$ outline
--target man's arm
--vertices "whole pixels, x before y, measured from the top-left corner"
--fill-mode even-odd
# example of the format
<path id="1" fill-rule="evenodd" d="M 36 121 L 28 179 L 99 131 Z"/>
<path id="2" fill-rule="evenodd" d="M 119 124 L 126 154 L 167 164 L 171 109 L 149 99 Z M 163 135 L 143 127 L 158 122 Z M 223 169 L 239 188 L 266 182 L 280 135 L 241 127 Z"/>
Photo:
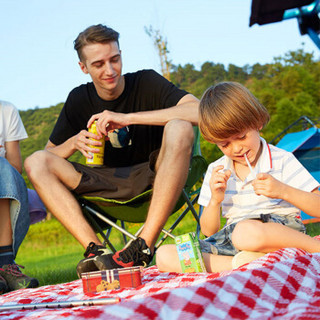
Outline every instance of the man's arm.
<path id="1" fill-rule="evenodd" d="M 19 141 L 11 141 L 5 143 L 6 154 L 5 156 L 9 163 L 21 174 L 22 172 L 22 159 L 20 150 Z"/>
<path id="2" fill-rule="evenodd" d="M 166 124 L 169 120 L 178 119 L 185 120 L 190 122 L 194 125 L 198 125 L 198 116 L 199 100 L 191 94 L 187 94 L 182 98 L 179 101 L 176 106 L 169 108 L 151 111 L 147 111 L 128 114 L 129 119 L 131 124 L 159 125 L 161 126 Z"/>
<path id="3" fill-rule="evenodd" d="M 106 135 L 107 131 L 121 128 L 130 125 L 156 125 L 163 126 L 172 119 L 179 119 L 189 121 L 194 125 L 198 125 L 198 116 L 199 100 L 191 94 L 187 94 L 179 100 L 176 106 L 159 110 L 145 111 L 125 114 L 123 113 L 117 113 L 105 110 L 101 113 L 96 114 L 91 117 L 88 122 L 88 129 L 94 121 L 97 120 L 97 127 L 100 132 Z"/>
<path id="4" fill-rule="evenodd" d="M 87 158 L 91 158 L 88 152 L 99 152 L 99 150 L 95 148 L 92 148 L 88 145 L 101 145 L 100 141 L 91 140 L 90 138 L 95 139 L 100 139 L 101 137 L 94 134 L 85 130 L 82 130 L 76 135 L 70 138 L 63 143 L 59 145 L 55 145 L 49 140 L 44 149 L 62 158 L 67 159 L 72 155 L 78 150 Z"/>

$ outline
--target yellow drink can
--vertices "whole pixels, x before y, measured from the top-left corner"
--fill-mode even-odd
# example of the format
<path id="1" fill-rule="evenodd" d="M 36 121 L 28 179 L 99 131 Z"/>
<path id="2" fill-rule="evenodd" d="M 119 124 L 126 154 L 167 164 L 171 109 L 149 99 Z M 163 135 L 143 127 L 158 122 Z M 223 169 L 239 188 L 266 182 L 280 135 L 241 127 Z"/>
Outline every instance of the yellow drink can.
<path id="1" fill-rule="evenodd" d="M 98 153 L 88 152 L 92 157 L 93 158 L 86 158 L 86 164 L 90 166 L 102 166 L 104 163 L 104 155 L 105 141 L 105 137 L 103 136 L 102 138 L 98 140 L 89 138 L 91 139 L 89 140 L 100 141 L 102 144 L 100 146 L 92 145 L 89 146 L 92 148 L 94 148 L 99 150 L 99 152 Z M 88 131 L 92 133 L 97 134 L 96 123 L 96 121 L 94 121 Z"/>

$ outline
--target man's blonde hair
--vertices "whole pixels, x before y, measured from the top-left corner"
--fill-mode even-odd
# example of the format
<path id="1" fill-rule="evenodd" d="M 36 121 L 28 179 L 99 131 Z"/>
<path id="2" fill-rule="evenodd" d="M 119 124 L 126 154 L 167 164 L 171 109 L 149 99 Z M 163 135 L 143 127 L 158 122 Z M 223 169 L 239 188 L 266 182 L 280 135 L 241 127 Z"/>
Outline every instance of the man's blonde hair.
<path id="1" fill-rule="evenodd" d="M 249 90 L 239 83 L 233 82 L 222 82 L 207 89 L 201 99 L 200 104 L 199 128 L 204 138 L 211 142 L 218 142 L 229 138 L 250 129 L 262 129 L 268 122 L 270 117 L 266 108 L 261 104 L 259 102 Z"/>

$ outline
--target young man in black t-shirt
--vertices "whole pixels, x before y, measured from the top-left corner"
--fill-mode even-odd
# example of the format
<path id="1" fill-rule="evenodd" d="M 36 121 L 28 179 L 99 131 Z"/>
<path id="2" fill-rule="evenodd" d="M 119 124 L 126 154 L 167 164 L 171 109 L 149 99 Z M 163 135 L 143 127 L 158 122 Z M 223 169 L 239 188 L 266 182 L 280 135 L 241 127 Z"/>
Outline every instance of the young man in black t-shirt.
<path id="1" fill-rule="evenodd" d="M 63 108 L 44 151 L 38 151 L 25 160 L 26 171 L 35 188 L 47 207 L 76 239 L 86 248 L 85 258 L 79 262 L 77 268 L 78 274 L 90 271 L 142 265 L 147 266 L 152 260 L 155 242 L 159 235 L 179 196 L 186 181 L 193 142 L 193 132 L 192 125 L 198 125 L 198 99 L 177 87 L 152 70 L 145 70 L 122 75 L 122 62 L 118 39 L 119 34 L 112 29 L 102 25 L 87 27 L 73 43 L 80 60 L 79 64 L 82 71 L 91 76 L 92 82 L 78 87 L 71 91 Z M 153 185 L 153 193 L 145 226 L 139 238 L 131 243 L 127 248 L 112 254 L 104 247 L 82 214 L 81 208 L 72 194 L 95 195 L 117 199 L 129 199 Z M 105 159 L 103 168 L 93 168 L 67 161 L 69 157 L 78 150 L 88 159 L 94 150 L 90 145 L 95 144 L 90 138 L 98 139 L 102 134 L 106 136 Z M 96 120 L 98 135 L 88 132 L 88 128 Z"/>

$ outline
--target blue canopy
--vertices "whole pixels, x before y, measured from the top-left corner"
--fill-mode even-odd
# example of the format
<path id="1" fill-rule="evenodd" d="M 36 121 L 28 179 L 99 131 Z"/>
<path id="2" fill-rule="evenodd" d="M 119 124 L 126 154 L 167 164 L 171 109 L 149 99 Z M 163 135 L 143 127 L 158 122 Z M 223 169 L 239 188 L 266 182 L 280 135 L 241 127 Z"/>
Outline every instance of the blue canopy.
<path id="1" fill-rule="evenodd" d="M 293 152 L 300 148 L 303 148 L 304 144 L 311 138 L 318 133 L 318 129 L 314 127 L 308 129 L 303 131 L 290 133 L 285 135 L 278 143 L 277 145 L 278 147 L 290 152 Z M 320 141 L 319 139 L 318 143 L 318 147 L 319 147 Z"/>
<path id="2" fill-rule="evenodd" d="M 311 128 L 297 132 L 289 133 L 284 136 L 277 144 L 278 147 L 293 153 L 296 157 L 310 173 L 320 184 L 320 129 L 316 127 L 311 127 Z M 302 212 L 302 220 L 312 219 L 312 217 Z"/>

